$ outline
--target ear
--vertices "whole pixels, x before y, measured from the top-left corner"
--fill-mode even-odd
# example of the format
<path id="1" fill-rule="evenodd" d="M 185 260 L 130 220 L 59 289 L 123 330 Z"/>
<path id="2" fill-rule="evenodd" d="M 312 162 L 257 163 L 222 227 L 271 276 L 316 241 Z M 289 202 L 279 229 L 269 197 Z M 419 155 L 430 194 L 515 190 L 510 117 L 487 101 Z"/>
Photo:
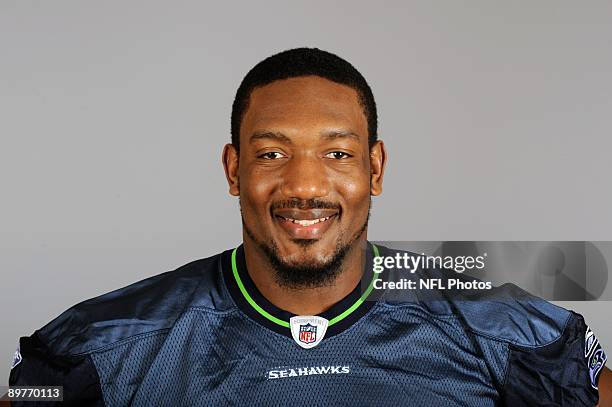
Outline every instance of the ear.
<path id="1" fill-rule="evenodd" d="M 238 172 L 239 160 L 239 156 L 238 152 L 233 144 L 226 144 L 223 149 L 222 156 L 222 161 L 226 177 L 229 187 L 229 193 L 234 196 L 239 196 L 239 181 Z"/>
<path id="2" fill-rule="evenodd" d="M 379 140 L 374 143 L 370 149 L 370 159 L 371 181 L 370 183 L 371 187 L 371 196 L 377 196 L 382 193 L 382 186 L 387 157 L 386 149 L 382 140 Z"/>

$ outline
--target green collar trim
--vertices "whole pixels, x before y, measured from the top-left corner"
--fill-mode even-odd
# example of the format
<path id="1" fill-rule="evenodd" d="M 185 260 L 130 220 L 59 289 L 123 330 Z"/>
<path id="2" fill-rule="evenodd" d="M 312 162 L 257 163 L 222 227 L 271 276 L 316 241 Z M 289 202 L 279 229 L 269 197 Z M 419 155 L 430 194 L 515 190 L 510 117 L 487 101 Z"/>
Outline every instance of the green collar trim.
<path id="1" fill-rule="evenodd" d="M 232 251 L 231 260 L 233 275 L 241 293 L 249 304 L 261 315 L 270 321 L 278 325 L 288 328 L 290 328 L 289 322 L 280 319 L 272 315 L 257 304 L 247 291 L 239 275 L 238 271 L 236 258 L 237 248 Z M 330 320 L 328 326 L 331 326 L 343 320 L 356 310 L 369 296 L 373 289 L 376 276 L 376 274 L 374 274 L 369 286 L 356 302 L 343 312 Z M 376 245 L 372 244 L 375 257 L 380 257 L 378 249 Z"/>

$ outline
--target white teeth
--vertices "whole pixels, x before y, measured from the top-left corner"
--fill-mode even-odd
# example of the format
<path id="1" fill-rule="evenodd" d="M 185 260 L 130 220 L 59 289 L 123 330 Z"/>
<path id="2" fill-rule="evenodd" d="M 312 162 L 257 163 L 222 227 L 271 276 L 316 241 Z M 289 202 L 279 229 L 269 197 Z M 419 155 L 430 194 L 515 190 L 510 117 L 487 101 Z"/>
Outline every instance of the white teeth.
<path id="1" fill-rule="evenodd" d="M 324 221 L 328 220 L 331 216 L 326 217 L 312 220 L 299 220 L 286 218 L 286 220 L 293 222 L 302 226 L 308 226 Z"/>

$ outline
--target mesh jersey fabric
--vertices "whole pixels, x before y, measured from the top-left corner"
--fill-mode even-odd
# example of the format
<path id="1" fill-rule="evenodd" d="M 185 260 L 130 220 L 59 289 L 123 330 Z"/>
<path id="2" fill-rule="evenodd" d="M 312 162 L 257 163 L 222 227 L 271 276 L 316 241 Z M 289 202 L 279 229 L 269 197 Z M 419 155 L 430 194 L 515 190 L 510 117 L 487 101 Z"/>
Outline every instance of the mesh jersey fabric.
<path id="1" fill-rule="evenodd" d="M 252 318 L 231 292 L 230 250 L 209 258 L 199 260 L 74 306 L 29 337 L 20 338 L 22 361 L 11 372 L 9 385 L 64 385 L 65 405 L 147 406 L 156 405 L 206 406 L 213 405 L 379 405 L 446 406 L 543 405 L 596 405 L 598 394 L 589 377 L 589 366 L 584 354 L 586 325 L 581 316 L 531 296 L 508 284 L 500 288 L 502 294 L 476 301 L 445 297 L 424 299 L 412 294 L 380 295 L 359 318 L 312 349 L 301 349 L 288 334 L 273 330 Z M 392 255 L 397 251 L 380 247 L 381 255 Z"/>

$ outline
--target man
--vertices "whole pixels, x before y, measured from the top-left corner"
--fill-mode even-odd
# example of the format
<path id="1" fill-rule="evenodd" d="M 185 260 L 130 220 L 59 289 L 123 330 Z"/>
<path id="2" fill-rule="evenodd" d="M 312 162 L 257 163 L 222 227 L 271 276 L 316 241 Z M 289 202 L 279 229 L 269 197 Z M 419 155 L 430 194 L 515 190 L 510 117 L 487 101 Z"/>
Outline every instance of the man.
<path id="1" fill-rule="evenodd" d="M 238 89 L 232 110 L 232 142 L 223 149 L 222 159 L 231 195 L 239 197 L 243 226 L 243 245 L 76 305 L 20 343 L 20 351 L 10 377 L 10 385 L 63 385 L 65 400 L 80 405 L 225 405 L 229 404 L 290 405 L 593 405 L 610 399 L 609 371 L 600 377 L 606 356 L 581 316 L 530 296 L 511 285 L 500 288 L 501 295 L 468 302 L 458 297 L 422 298 L 410 292 L 394 295 L 372 289 L 374 256 L 393 256 L 397 252 L 366 241 L 371 197 L 381 193 L 387 155 L 383 142 L 377 139 L 377 110 L 370 87 L 358 71 L 341 57 L 316 49 L 300 48 L 282 52 L 262 61 L 249 72 Z M 424 273 L 444 275 L 444 270 L 420 270 Z"/>

